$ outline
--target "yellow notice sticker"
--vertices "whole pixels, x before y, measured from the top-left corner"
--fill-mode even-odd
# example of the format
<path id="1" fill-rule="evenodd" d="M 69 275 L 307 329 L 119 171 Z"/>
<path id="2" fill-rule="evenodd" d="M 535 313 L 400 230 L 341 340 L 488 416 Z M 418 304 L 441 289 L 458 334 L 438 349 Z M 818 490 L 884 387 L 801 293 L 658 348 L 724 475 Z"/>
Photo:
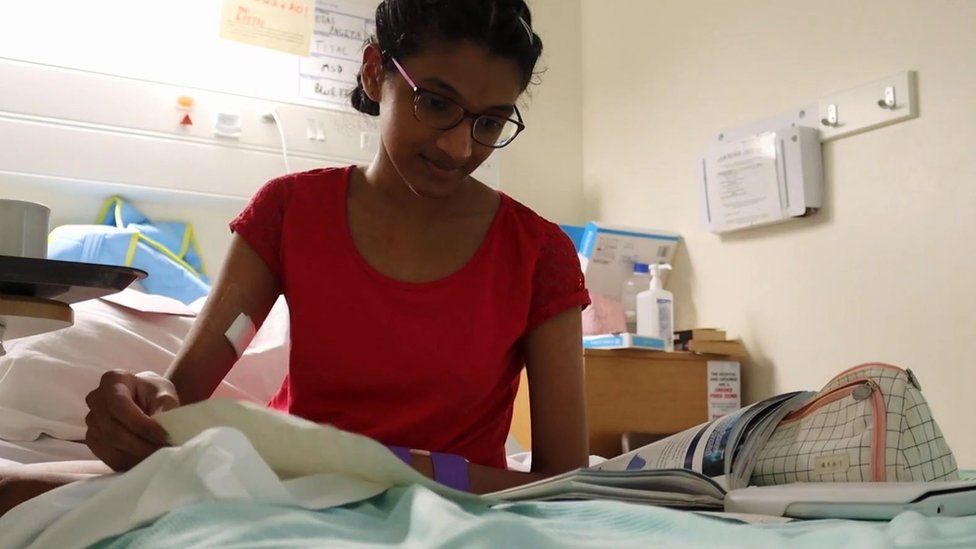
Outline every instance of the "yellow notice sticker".
<path id="1" fill-rule="evenodd" d="M 221 15 L 220 38 L 278 50 L 302 56 L 309 55 L 314 24 L 314 0 L 224 0 Z"/>

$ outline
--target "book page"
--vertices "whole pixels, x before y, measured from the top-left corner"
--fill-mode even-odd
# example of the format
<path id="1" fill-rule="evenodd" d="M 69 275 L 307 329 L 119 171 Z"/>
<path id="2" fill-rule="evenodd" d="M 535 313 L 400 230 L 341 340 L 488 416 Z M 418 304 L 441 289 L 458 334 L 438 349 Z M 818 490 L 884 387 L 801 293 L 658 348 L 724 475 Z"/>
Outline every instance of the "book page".
<path id="1" fill-rule="evenodd" d="M 797 393 L 789 393 L 771 398 L 715 420 L 700 425 L 607 461 L 594 468 L 604 470 L 631 471 L 662 469 L 685 469 L 693 471 L 713 480 L 725 489 L 742 484 L 743 480 L 733 476 L 733 459 L 746 438 L 744 434 L 758 432 L 767 433 L 768 429 L 758 429 L 757 425 L 766 425 L 782 415 L 771 413 L 794 397 Z"/>
<path id="2" fill-rule="evenodd" d="M 684 508 L 715 508 L 723 506 L 725 491 L 718 484 L 707 478 L 688 470 L 608 471 L 591 469 L 574 471 L 533 483 L 489 494 L 484 497 L 509 501 L 575 499 L 608 499 Z"/>
<path id="3" fill-rule="evenodd" d="M 718 419 L 695 427 L 609 460 L 593 467 L 570 472 L 530 484 L 488 495 L 509 501 L 533 499 L 614 499 L 680 507 L 719 507 L 727 490 L 744 485 L 747 481 L 756 447 L 761 446 L 783 416 L 803 403 L 813 393 L 788 393 L 773 397 Z M 736 465 L 736 457 L 749 463 Z"/>
<path id="4" fill-rule="evenodd" d="M 775 429 L 786 415 L 801 407 L 817 394 L 813 392 L 797 392 L 768 399 L 757 405 L 757 412 L 749 422 L 741 436 L 741 443 L 736 445 L 732 458 L 732 468 L 730 477 L 735 480 L 729 484 L 729 489 L 741 488 L 748 485 L 755 463 L 757 453 L 766 443 Z M 774 406 L 762 406 L 766 403 L 770 403 L 774 401 L 779 403 Z"/>

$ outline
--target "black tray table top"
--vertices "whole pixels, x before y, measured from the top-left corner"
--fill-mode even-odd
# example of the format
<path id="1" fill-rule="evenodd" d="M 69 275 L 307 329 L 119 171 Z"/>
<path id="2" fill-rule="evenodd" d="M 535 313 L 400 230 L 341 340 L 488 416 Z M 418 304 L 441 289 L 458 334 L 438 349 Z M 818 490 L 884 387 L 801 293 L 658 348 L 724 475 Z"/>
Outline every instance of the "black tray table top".
<path id="1" fill-rule="evenodd" d="M 54 300 L 69 304 L 96 298 L 116 293 L 126 288 L 134 282 L 149 275 L 144 271 L 129 267 L 51 260 L 0 255 L 0 295 L 31 297 Z"/>

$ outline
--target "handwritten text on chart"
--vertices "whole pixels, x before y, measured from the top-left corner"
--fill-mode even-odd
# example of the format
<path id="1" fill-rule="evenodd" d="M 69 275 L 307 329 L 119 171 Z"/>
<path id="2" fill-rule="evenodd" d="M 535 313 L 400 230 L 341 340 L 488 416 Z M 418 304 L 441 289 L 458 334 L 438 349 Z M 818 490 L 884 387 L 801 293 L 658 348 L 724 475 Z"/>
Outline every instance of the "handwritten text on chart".
<path id="1" fill-rule="evenodd" d="M 322 100 L 337 105 L 346 106 L 350 106 L 350 97 L 356 85 L 349 85 L 333 82 L 326 80 L 316 80 L 309 78 L 303 78 L 301 81 L 301 96 L 306 98 Z"/>
<path id="2" fill-rule="evenodd" d="M 314 0 L 222 0 L 219 38 L 261 47 L 273 49 L 301 56 L 309 55 L 314 26 Z"/>
<path id="3" fill-rule="evenodd" d="M 357 77 L 360 68 L 364 44 L 375 32 L 375 24 L 369 11 L 356 4 L 331 0 L 318 0 L 316 4 L 310 56 L 301 59 L 299 70 L 300 76 L 300 92 L 302 97 L 322 101 L 332 105 L 350 108 L 349 97 L 357 85 Z"/>
<path id="4" fill-rule="evenodd" d="M 314 36 L 311 49 L 313 54 L 338 57 L 353 60 L 357 60 L 363 44 L 358 44 L 352 48 L 346 44 L 335 43 L 336 41 L 327 39 L 326 37 Z"/>
<path id="5" fill-rule="evenodd" d="M 310 7 L 299 3 L 289 2 L 282 0 L 250 0 L 254 3 L 276 8 L 300 15 L 304 15 L 309 12 Z"/>
<path id="6" fill-rule="evenodd" d="M 324 12 L 317 12 L 315 18 L 315 31 L 321 33 L 331 36 L 353 40 L 363 43 L 368 37 L 371 32 L 371 28 L 366 23 L 363 19 L 336 13 Z"/>
<path id="7" fill-rule="evenodd" d="M 349 83 L 355 84 L 355 78 L 359 71 L 360 65 L 359 61 L 351 61 L 334 57 L 316 56 L 304 58 L 301 61 L 300 71 L 303 76 L 308 76 L 338 80 Z"/>

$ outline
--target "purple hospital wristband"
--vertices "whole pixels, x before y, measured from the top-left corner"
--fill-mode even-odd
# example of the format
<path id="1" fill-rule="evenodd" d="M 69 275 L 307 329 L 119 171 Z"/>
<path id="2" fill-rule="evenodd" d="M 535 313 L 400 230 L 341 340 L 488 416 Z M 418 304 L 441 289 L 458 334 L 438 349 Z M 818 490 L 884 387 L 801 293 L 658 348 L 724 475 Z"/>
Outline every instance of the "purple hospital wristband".
<path id="1" fill-rule="evenodd" d="M 387 445 L 387 448 L 398 458 L 410 467 L 412 463 L 412 453 L 430 456 L 435 481 L 451 488 L 462 491 L 470 491 L 468 468 L 468 463 L 465 458 L 458 455 L 417 450 L 413 450 L 400 446 Z"/>
<path id="2" fill-rule="evenodd" d="M 392 453 L 402 461 L 409 466 L 412 465 L 412 458 L 410 449 L 400 446 L 395 446 L 389 445 L 388 448 Z"/>
<path id="3" fill-rule="evenodd" d="M 435 481 L 454 489 L 466 492 L 470 490 L 468 467 L 467 461 L 462 457 L 457 455 L 434 452 L 431 452 L 430 456 L 432 461 L 434 477 Z"/>

